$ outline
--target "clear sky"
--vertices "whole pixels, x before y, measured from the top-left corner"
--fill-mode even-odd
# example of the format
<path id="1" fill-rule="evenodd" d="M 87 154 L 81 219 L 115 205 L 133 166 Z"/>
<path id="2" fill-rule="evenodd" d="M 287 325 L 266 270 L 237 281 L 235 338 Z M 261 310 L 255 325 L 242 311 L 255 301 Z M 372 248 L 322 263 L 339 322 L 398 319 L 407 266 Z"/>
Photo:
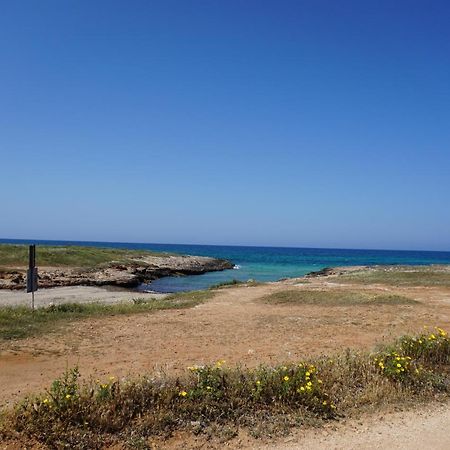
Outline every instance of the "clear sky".
<path id="1" fill-rule="evenodd" d="M 224 0 L 220 1 L 80 0 L 2 1 L 0 16 L 0 187 L 1 191 L 0 238 L 17 238 L 324 247 L 450 250 L 450 1 Z"/>

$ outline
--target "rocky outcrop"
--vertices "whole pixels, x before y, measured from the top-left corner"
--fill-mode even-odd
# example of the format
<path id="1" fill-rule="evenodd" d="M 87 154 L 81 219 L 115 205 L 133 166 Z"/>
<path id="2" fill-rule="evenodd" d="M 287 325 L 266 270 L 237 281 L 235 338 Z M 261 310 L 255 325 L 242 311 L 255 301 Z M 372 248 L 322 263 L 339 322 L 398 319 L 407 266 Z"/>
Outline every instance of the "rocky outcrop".
<path id="1" fill-rule="evenodd" d="M 126 264 L 116 264 L 112 262 L 106 266 L 90 269 L 66 267 L 59 268 L 43 267 L 39 268 L 39 276 L 38 280 L 40 289 L 61 286 L 74 286 L 78 285 L 97 286 L 114 286 L 130 288 L 136 287 L 142 283 L 146 283 L 165 276 L 201 274 L 212 271 L 219 271 L 233 268 L 233 264 L 225 260 L 206 257 L 192 256 L 166 256 L 162 257 L 152 256 L 137 258 Z M 25 289 L 26 281 L 26 269 L 20 269 L 0 270 L 0 289 Z"/>

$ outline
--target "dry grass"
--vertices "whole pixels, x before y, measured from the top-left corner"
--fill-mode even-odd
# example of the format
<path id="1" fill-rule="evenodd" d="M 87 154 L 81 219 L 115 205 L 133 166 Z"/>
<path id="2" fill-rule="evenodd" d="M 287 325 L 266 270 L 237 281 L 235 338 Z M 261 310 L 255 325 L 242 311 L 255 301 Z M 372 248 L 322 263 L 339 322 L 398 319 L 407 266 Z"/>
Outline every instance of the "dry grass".
<path id="1" fill-rule="evenodd" d="M 14 340 L 56 331 L 67 323 L 90 317 L 112 316 L 129 314 L 148 313 L 160 310 L 189 308 L 197 305 L 213 297 L 215 292 L 209 291 L 195 291 L 193 292 L 173 294 L 159 299 L 149 299 L 135 298 L 132 303 L 107 304 L 101 303 L 69 303 L 37 309 L 33 312 L 30 308 L 21 306 L 13 307 L 0 307 L 0 340 Z"/>
<path id="2" fill-rule="evenodd" d="M 447 398 L 450 391 L 448 372 L 450 357 L 450 341 L 443 330 L 439 329 L 433 333 L 412 337 L 405 337 L 374 354 L 345 352 L 333 357 L 323 357 L 315 360 L 275 367 L 261 366 L 255 369 L 225 367 L 222 361 L 213 366 L 193 367 L 180 377 L 153 376 L 132 380 L 93 380 L 86 384 L 79 384 L 77 369 L 70 370 L 52 384 L 47 392 L 23 401 L 15 410 L 5 414 L 0 430 L 0 438 L 26 446 L 38 443 L 54 448 L 98 448 L 110 445 L 129 445 L 133 442 L 140 442 L 144 447 L 152 436 L 168 437 L 174 430 L 189 430 L 196 434 L 208 435 L 222 428 L 230 439 L 243 427 L 256 437 L 285 433 L 291 428 L 306 424 L 319 425 L 325 421 L 358 414 L 362 411 L 388 405 L 403 405 L 413 402 L 428 401 L 433 398 Z"/>
<path id="3" fill-rule="evenodd" d="M 38 266 L 65 267 L 72 267 L 93 268 L 102 265 L 108 264 L 113 262 L 123 264 L 129 263 L 138 258 L 153 256 L 168 256 L 168 253 L 159 253 L 142 250 L 135 250 L 111 248 L 88 247 L 78 246 L 52 246 L 40 245 L 36 247 L 36 255 Z M 0 244 L 0 266 L 6 267 L 26 267 L 28 264 L 28 246 L 15 244 Z"/>
<path id="4" fill-rule="evenodd" d="M 248 287 L 254 287 L 259 286 L 264 284 L 264 282 L 261 282 L 253 280 L 244 281 L 233 279 L 233 280 L 221 282 L 213 285 L 208 288 L 209 290 L 222 289 L 231 288 L 235 287 L 239 285 L 244 285 Z"/>
<path id="5" fill-rule="evenodd" d="M 446 266 L 384 266 L 367 268 L 356 271 L 345 272 L 338 277 L 339 283 L 379 284 L 397 286 L 439 286 L 450 287 L 450 265 Z"/>
<path id="6" fill-rule="evenodd" d="M 361 305 L 408 305 L 420 303 L 418 301 L 404 296 L 389 294 L 377 294 L 342 290 L 336 291 L 330 291 L 298 289 L 289 289 L 280 291 L 261 297 L 260 301 L 264 303 L 282 305 L 291 305 L 342 306 Z"/>

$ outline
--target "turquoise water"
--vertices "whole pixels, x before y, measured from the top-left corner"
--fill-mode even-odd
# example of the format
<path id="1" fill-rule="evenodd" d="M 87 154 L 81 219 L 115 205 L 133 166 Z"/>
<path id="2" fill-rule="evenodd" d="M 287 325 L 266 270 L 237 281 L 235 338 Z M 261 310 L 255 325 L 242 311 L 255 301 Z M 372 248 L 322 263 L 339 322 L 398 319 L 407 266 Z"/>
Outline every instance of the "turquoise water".
<path id="1" fill-rule="evenodd" d="M 168 252 L 222 258 L 232 261 L 235 265 L 235 269 L 198 275 L 181 277 L 167 277 L 156 280 L 148 285 L 142 285 L 141 289 L 159 292 L 170 292 L 187 291 L 207 288 L 212 285 L 234 279 L 244 281 L 251 279 L 262 281 L 274 281 L 284 278 L 302 276 L 309 272 L 319 270 L 325 267 L 340 266 L 385 264 L 414 264 L 418 265 L 437 264 L 450 264 L 450 252 L 403 251 L 326 249 L 292 248 L 196 245 L 156 244 L 114 243 L 70 241 L 49 241 L 1 240 L 0 242 L 11 243 L 30 243 L 54 245 L 86 245 L 90 246 L 154 250 L 160 252 Z"/>

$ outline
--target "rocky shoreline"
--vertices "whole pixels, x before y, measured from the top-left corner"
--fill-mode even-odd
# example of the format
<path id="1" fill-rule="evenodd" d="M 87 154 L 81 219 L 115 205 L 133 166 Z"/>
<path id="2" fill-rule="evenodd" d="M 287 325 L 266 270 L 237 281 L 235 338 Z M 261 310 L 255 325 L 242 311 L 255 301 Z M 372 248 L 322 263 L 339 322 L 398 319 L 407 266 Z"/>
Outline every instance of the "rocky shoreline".
<path id="1" fill-rule="evenodd" d="M 134 288 L 143 283 L 148 283 L 156 279 L 167 276 L 175 276 L 201 274 L 214 271 L 220 271 L 233 268 L 233 264 L 227 260 L 196 256 L 147 256 L 137 258 L 126 264 L 112 262 L 105 266 L 87 269 L 74 267 L 39 267 L 39 288 L 48 288 L 66 286 L 114 286 L 128 288 Z M 0 269 L 0 289 L 11 289 L 16 290 L 25 289 L 26 283 L 26 268 L 20 268 Z"/>

